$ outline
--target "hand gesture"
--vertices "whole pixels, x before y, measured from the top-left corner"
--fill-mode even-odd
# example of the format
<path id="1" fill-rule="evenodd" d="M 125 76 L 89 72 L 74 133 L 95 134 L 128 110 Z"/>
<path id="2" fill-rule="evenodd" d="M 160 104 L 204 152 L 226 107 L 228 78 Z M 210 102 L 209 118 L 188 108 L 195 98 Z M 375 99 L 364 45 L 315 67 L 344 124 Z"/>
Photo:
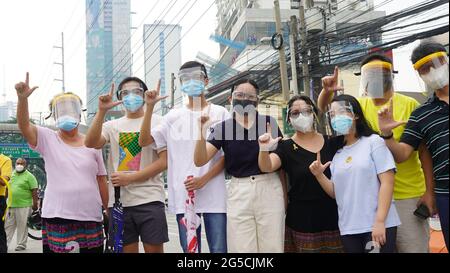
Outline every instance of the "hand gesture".
<path id="1" fill-rule="evenodd" d="M 394 111 L 393 100 L 392 101 L 391 99 L 389 108 L 385 107 L 385 108 L 379 111 L 378 116 L 379 125 L 381 133 L 385 136 L 387 136 L 391 135 L 393 130 L 398 127 L 406 124 L 408 122 L 402 121 L 399 122 L 394 120 L 394 116 L 393 115 Z"/>
<path id="2" fill-rule="evenodd" d="M 99 110 L 108 111 L 113 108 L 123 103 L 120 101 L 114 102 L 114 96 L 115 84 L 113 83 L 111 87 L 110 91 L 107 95 L 103 95 L 99 97 Z"/>
<path id="3" fill-rule="evenodd" d="M 29 82 L 29 74 L 27 71 L 26 75 L 26 79 L 25 82 L 21 82 L 15 85 L 15 90 L 16 88 L 18 98 L 21 99 L 25 99 L 29 97 L 38 87 L 36 86 L 32 88 L 30 88 Z"/>
<path id="4" fill-rule="evenodd" d="M 332 162 L 329 162 L 325 164 L 322 164 L 320 152 L 318 153 L 317 154 L 317 160 L 311 164 L 309 168 L 312 174 L 317 177 L 323 174 L 327 168 L 329 168 Z"/>
<path id="5" fill-rule="evenodd" d="M 159 80 L 157 84 L 157 86 L 155 90 L 149 91 L 147 90 L 145 93 L 145 101 L 148 106 L 155 106 L 158 102 L 167 98 L 169 97 L 167 96 L 160 97 L 160 92 L 161 80 Z"/>
<path id="6" fill-rule="evenodd" d="M 272 128 L 270 123 L 267 123 L 267 126 L 266 133 L 259 137 L 259 141 L 260 151 L 263 152 L 269 152 L 275 150 L 277 145 L 280 141 L 282 138 L 283 137 L 279 137 L 275 139 L 273 139 L 272 134 Z"/>
<path id="7" fill-rule="evenodd" d="M 325 92 L 329 93 L 337 91 L 341 91 L 345 89 L 344 88 L 338 85 L 339 73 L 339 69 L 336 65 L 334 72 L 335 73 L 331 76 L 327 76 L 322 78 L 322 86 Z"/>

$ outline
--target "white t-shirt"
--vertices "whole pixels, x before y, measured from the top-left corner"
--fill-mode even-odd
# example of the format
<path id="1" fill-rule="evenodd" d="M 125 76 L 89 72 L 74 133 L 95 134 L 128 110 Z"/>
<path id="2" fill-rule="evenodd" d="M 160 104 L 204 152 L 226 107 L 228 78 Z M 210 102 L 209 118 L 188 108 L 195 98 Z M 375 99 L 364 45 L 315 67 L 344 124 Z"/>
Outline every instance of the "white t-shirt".
<path id="1" fill-rule="evenodd" d="M 156 151 L 151 147 L 140 148 L 139 141 L 140 129 L 144 118 L 135 119 L 131 119 L 124 117 L 119 119 L 107 122 L 103 126 L 102 134 L 111 145 L 111 149 L 109 159 L 110 172 L 136 172 L 145 168 L 158 159 L 158 154 L 166 149 L 161 149 Z M 163 181 L 160 174 L 144 182 L 138 182 L 121 188 L 121 201 L 124 207 L 131 207 L 154 202 L 165 202 L 165 198 Z M 114 203 L 114 192 L 112 182 L 109 185 L 109 207 L 112 207 Z M 163 118 L 157 115 L 153 115 L 152 122 L 152 127 L 158 126 Z"/>
<path id="2" fill-rule="evenodd" d="M 339 215 L 339 226 L 341 235 L 352 235 L 372 232 L 373 224 L 375 223 L 378 206 L 379 189 L 381 185 L 377 175 L 396 169 L 394 158 L 382 138 L 377 135 L 373 135 L 369 137 L 363 137 L 356 143 L 350 146 L 345 147 L 337 152 L 331 164 L 332 181 L 334 186 Z M 388 215 L 385 222 L 386 228 L 398 227 L 401 223 L 398 214 L 396 210 L 394 201 L 392 201 Z"/>
<path id="3" fill-rule="evenodd" d="M 206 174 L 218 161 L 224 155 L 220 150 L 210 162 L 201 168 L 197 168 L 194 163 L 194 155 L 196 143 L 199 136 L 198 120 L 201 116 L 201 112 L 195 112 L 185 107 L 179 109 L 175 109 L 169 112 L 163 119 L 162 124 L 152 130 L 152 135 L 155 141 L 153 146 L 159 149 L 167 147 L 168 155 L 168 179 L 169 201 L 169 212 L 173 214 L 185 214 L 185 204 L 187 197 L 187 192 L 184 183 L 188 176 L 200 177 Z M 225 176 L 224 172 L 214 178 L 203 188 L 196 192 L 196 202 L 195 207 L 197 213 L 226 213 L 226 202 L 227 198 L 225 182 Z M 230 118 L 229 112 L 222 106 L 212 105 L 209 113 L 211 121 L 214 121 L 209 130 L 216 124 Z"/>

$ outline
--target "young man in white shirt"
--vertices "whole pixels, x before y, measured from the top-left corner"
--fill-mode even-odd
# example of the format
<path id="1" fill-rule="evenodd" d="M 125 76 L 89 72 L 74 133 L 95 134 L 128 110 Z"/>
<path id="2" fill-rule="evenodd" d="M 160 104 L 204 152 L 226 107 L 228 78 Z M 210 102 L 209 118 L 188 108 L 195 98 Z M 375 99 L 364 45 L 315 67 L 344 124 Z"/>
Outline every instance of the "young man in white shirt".
<path id="1" fill-rule="evenodd" d="M 225 182 L 223 155 L 219 154 L 208 164 L 201 168 L 196 167 L 193 160 L 196 141 L 199 137 L 198 132 L 198 119 L 207 112 L 214 122 L 220 122 L 230 118 L 228 111 L 223 107 L 207 103 L 204 93 L 209 81 L 205 66 L 197 62 L 187 62 L 181 68 L 179 74 L 182 92 L 189 97 L 189 104 L 179 109 L 174 109 L 166 115 L 160 125 L 155 127 L 152 118 L 154 107 L 163 98 L 159 96 L 159 92 L 147 92 L 146 97 L 147 109 L 140 136 L 140 143 L 142 147 L 151 145 L 159 149 L 167 148 L 168 158 L 169 212 L 177 215 L 177 220 L 179 228 L 180 242 L 184 252 L 188 252 L 186 229 L 183 223 L 183 219 L 186 212 L 186 201 L 189 191 L 195 190 L 195 211 L 198 215 L 203 216 L 210 253 L 227 253 L 226 224 L 226 202 L 227 198 Z M 199 244 L 199 252 L 201 252 L 201 225 L 197 230 L 197 236 Z"/>

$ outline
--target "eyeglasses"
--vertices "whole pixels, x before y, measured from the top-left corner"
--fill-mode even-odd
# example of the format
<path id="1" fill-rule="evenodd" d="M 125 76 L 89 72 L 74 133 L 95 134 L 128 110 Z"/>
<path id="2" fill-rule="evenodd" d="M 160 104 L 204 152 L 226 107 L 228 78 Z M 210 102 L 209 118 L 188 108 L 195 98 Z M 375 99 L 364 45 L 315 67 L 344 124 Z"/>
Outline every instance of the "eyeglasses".
<path id="1" fill-rule="evenodd" d="M 342 107 L 335 110 L 332 110 L 328 111 L 326 115 L 330 119 L 334 118 L 335 116 L 351 114 L 353 115 L 353 109 L 350 107 Z"/>
<path id="2" fill-rule="evenodd" d="M 180 73 L 179 78 L 181 83 L 183 83 L 187 82 L 191 80 L 204 81 L 206 78 L 206 76 L 204 72 L 193 72 L 191 73 Z"/>
<path id="3" fill-rule="evenodd" d="M 234 92 L 232 96 L 234 100 L 235 99 L 242 100 L 246 100 L 257 101 L 259 96 L 251 94 L 247 94 L 243 92 Z"/>
<path id="4" fill-rule="evenodd" d="M 300 114 L 306 117 L 312 115 L 314 113 L 313 109 L 304 109 L 300 110 L 295 110 L 289 111 L 289 117 L 295 119 L 297 119 L 300 115 Z"/>
<path id="5" fill-rule="evenodd" d="M 131 94 L 138 95 L 138 96 L 142 96 L 144 94 L 144 90 L 141 88 L 135 88 L 137 89 L 127 90 L 120 90 L 118 93 L 119 97 L 123 98 Z"/>

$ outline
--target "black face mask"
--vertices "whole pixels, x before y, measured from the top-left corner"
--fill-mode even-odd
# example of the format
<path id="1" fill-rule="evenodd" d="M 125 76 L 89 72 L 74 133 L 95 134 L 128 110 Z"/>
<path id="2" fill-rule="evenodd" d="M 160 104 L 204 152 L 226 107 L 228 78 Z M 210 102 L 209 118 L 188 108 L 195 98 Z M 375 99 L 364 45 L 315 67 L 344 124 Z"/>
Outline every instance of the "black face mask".
<path id="1" fill-rule="evenodd" d="M 247 115 L 250 113 L 256 112 L 257 104 L 259 104 L 255 101 L 247 100 L 238 100 L 234 99 L 232 103 L 233 103 L 233 110 L 237 113 L 241 115 Z"/>

